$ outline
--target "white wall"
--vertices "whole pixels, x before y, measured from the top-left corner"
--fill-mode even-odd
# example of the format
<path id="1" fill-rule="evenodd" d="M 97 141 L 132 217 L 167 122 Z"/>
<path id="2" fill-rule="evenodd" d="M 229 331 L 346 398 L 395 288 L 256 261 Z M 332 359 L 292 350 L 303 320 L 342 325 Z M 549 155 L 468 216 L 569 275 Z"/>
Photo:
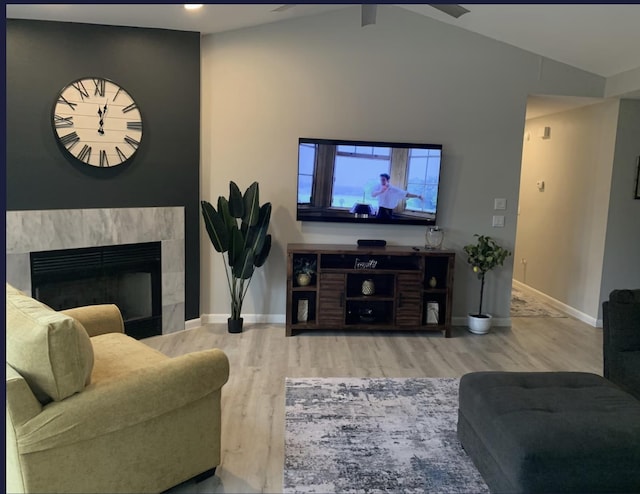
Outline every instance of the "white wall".
<path id="1" fill-rule="evenodd" d="M 444 146 L 438 223 L 446 230 L 445 247 L 457 249 L 453 314 L 461 317 L 477 304 L 479 285 L 459 251 L 477 233 L 494 235 L 504 246 L 513 250 L 526 100 L 529 93 L 602 97 L 605 79 L 484 37 L 393 6 L 380 5 L 376 25 L 360 28 L 360 9 L 356 6 L 319 15 L 204 37 L 202 44 L 202 198 L 214 202 L 220 194 L 227 195 L 230 179 L 245 189 L 254 179 L 260 183 L 262 200 L 273 202 L 272 233 L 276 242 L 268 262 L 255 276 L 243 313 L 248 314 L 280 314 L 285 313 L 285 251 L 288 242 L 355 243 L 358 238 L 384 238 L 391 244 L 424 245 L 424 227 L 366 226 L 302 223 L 295 221 L 297 154 L 297 138 L 312 137 L 440 143 Z M 228 314 L 228 294 L 220 255 L 214 252 L 202 228 L 202 277 L 201 306 L 203 314 Z M 504 267 L 489 276 L 486 288 L 486 309 L 499 319 L 509 317 L 512 257 Z M 507 198 L 506 228 L 491 228 L 493 198 Z"/>
<path id="2" fill-rule="evenodd" d="M 600 297 L 600 301 L 608 300 L 610 292 L 615 289 L 632 288 L 640 288 L 640 200 L 634 200 L 634 191 L 637 174 L 637 161 L 640 154 L 640 100 L 628 100 L 622 99 L 620 103 L 614 158 L 604 256 Z M 597 307 L 601 318 L 602 310 L 600 302 Z"/>
<path id="3" fill-rule="evenodd" d="M 619 100 L 607 100 L 598 104 L 528 120 L 526 124 L 520 184 L 520 210 L 516 240 L 514 278 L 588 316 L 584 319 L 595 324 L 598 312 L 612 169 L 619 104 Z M 550 139 L 540 137 L 544 127 L 550 127 Z M 539 179 L 545 181 L 544 191 L 539 191 L 536 183 Z"/>

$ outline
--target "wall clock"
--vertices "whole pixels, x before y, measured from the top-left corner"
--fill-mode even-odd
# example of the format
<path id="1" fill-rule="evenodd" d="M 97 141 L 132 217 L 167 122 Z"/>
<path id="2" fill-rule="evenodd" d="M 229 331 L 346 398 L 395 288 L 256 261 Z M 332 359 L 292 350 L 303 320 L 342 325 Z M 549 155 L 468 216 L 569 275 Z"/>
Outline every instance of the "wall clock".
<path id="1" fill-rule="evenodd" d="M 76 80 L 65 86 L 58 95 L 53 111 L 52 120 L 55 137 L 65 151 L 73 158 L 85 164 L 97 167 L 111 167 L 125 163 L 133 157 L 139 148 L 142 139 L 143 127 L 142 117 L 137 103 L 128 92 L 112 81 L 103 78 L 91 77 Z"/>

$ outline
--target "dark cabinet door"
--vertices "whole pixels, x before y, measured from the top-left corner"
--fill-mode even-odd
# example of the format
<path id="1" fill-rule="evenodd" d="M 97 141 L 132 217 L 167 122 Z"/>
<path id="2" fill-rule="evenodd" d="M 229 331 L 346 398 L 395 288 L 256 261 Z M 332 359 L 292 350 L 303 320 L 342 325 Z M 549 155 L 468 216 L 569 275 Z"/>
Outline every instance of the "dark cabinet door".
<path id="1" fill-rule="evenodd" d="M 318 325 L 325 327 L 340 327 L 345 325 L 345 274 L 321 273 L 319 279 Z"/>
<path id="2" fill-rule="evenodd" d="M 422 313 L 422 274 L 418 272 L 416 273 L 401 273 L 397 275 L 396 321 L 396 325 L 404 327 L 410 326 L 414 327 L 422 325 L 421 317 Z"/>

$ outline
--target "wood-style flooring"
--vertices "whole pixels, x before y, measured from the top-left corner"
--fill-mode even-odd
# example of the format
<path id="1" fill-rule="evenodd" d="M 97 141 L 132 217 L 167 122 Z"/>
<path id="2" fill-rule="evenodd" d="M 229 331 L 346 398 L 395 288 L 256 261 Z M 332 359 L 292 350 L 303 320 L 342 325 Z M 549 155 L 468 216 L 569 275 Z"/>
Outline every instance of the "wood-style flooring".
<path id="1" fill-rule="evenodd" d="M 284 377 L 459 377 L 468 372 L 486 370 L 521 371 L 581 371 L 602 374 L 602 330 L 568 317 L 564 318 L 513 318 L 512 328 L 493 328 L 489 334 L 481 336 L 471 334 L 464 328 L 454 328 L 451 338 L 446 339 L 439 333 L 385 332 L 309 332 L 286 338 L 284 325 L 247 324 L 242 334 L 229 334 L 225 325 L 212 325 L 142 340 L 150 346 L 170 356 L 216 347 L 222 349 L 230 359 L 230 377 L 222 392 L 222 460 L 215 477 L 200 484 L 184 484 L 170 491 L 177 493 L 198 492 L 275 493 L 282 492 L 284 456 Z"/>

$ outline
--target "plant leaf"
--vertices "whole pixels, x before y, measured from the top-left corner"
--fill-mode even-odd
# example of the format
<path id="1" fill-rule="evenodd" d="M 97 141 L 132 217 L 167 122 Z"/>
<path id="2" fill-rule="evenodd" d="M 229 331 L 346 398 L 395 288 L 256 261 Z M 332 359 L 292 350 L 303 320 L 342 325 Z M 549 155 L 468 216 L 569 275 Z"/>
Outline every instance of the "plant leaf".
<path id="1" fill-rule="evenodd" d="M 232 217 L 229 211 L 229 203 L 227 199 L 223 196 L 219 196 L 218 201 L 218 212 L 222 217 L 225 224 L 226 225 L 230 235 L 231 235 L 232 227 L 237 224 L 236 219 Z"/>
<path id="2" fill-rule="evenodd" d="M 262 250 L 262 249 L 269 224 L 271 212 L 271 203 L 266 203 L 260 208 L 258 220 L 254 226 L 249 227 L 245 239 L 246 243 L 244 247 L 252 249 L 255 255 Z M 244 222 L 243 225 L 247 225 Z"/>
<path id="3" fill-rule="evenodd" d="M 260 209 L 259 202 L 259 186 L 257 182 L 253 182 L 247 189 L 243 197 L 244 207 L 244 213 L 241 220 L 249 226 L 255 226 L 258 221 Z"/>
<path id="4" fill-rule="evenodd" d="M 239 279 L 250 279 L 254 271 L 254 257 L 253 252 L 249 249 L 244 249 L 240 255 L 236 260 L 232 268 L 233 275 Z"/>
<path id="5" fill-rule="evenodd" d="M 229 265 L 234 266 L 242 255 L 244 247 L 244 239 L 237 226 L 238 225 L 233 225 L 231 232 L 229 248 L 228 255 Z"/>
<path id="6" fill-rule="evenodd" d="M 232 181 L 230 183 L 229 206 L 229 211 L 232 217 L 237 218 L 243 218 L 245 212 L 244 209 L 243 197 L 236 183 Z"/>
<path id="7" fill-rule="evenodd" d="M 254 265 L 257 267 L 261 267 L 265 263 L 270 251 L 272 243 L 272 237 L 269 233 L 265 238 L 263 246 L 261 250 L 254 260 Z"/>
<path id="8" fill-rule="evenodd" d="M 221 216 L 209 202 L 205 201 L 201 201 L 201 207 L 206 229 L 212 244 L 215 250 L 222 253 L 228 251 L 229 240 L 229 236 L 227 228 Z"/>

